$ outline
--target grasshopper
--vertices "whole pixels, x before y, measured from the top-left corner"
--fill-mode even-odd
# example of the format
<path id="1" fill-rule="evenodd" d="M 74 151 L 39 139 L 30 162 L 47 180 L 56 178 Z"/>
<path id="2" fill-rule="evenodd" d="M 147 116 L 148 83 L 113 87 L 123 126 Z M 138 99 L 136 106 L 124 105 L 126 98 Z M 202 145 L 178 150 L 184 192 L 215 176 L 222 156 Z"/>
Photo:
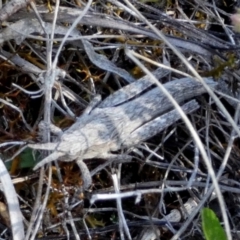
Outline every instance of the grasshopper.
<path id="1" fill-rule="evenodd" d="M 84 188 L 88 188 L 91 184 L 91 175 L 86 165 L 82 160 L 97 158 L 108 159 L 112 159 L 124 157 L 113 153 L 125 147 L 125 149 L 138 144 L 155 135 L 178 120 L 180 116 L 176 110 L 172 110 L 172 105 L 166 96 L 157 87 L 153 88 L 149 82 L 144 78 L 128 85 L 114 93 L 104 100 L 95 102 L 85 111 L 70 128 L 60 134 L 57 141 L 51 143 L 29 144 L 30 148 L 42 150 L 52 150 L 53 152 L 37 164 L 34 168 L 34 170 L 38 169 L 46 164 L 59 159 L 62 161 L 71 161 L 76 160 L 80 168 L 84 182 Z M 189 113 L 195 110 L 199 107 L 198 103 L 194 100 L 186 102 L 206 92 L 201 83 L 189 78 L 183 78 L 163 84 L 165 87 L 180 105 L 185 113 Z M 204 81 L 214 89 L 218 84 L 209 78 Z"/>

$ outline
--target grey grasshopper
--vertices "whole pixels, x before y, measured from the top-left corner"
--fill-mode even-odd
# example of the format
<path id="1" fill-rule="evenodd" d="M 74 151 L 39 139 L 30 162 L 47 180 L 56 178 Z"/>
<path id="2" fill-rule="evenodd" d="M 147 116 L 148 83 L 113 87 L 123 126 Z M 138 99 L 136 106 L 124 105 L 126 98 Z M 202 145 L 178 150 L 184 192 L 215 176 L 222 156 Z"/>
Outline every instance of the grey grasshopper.
<path id="1" fill-rule="evenodd" d="M 52 153 L 37 164 L 34 168 L 35 170 L 55 160 L 68 161 L 76 160 L 81 170 L 84 183 L 84 188 L 88 188 L 91 184 L 91 175 L 86 165 L 83 160 L 95 158 L 111 159 L 124 157 L 113 153 L 123 148 L 126 149 L 134 145 L 136 145 L 155 135 L 178 120 L 181 117 L 175 109 L 174 111 L 171 103 L 159 88 L 151 86 L 151 84 L 146 77 L 124 87 L 108 97 L 104 101 L 100 101 L 87 109 L 70 128 L 60 134 L 57 141 L 51 143 L 29 144 L 28 146 L 33 149 L 52 150 Z M 174 98 L 182 107 L 186 114 L 196 110 L 199 106 L 196 100 L 188 101 L 206 92 L 201 83 L 189 78 L 184 78 L 165 83 L 165 87 Z M 214 89 L 218 84 L 211 79 L 205 79 L 205 82 Z"/>

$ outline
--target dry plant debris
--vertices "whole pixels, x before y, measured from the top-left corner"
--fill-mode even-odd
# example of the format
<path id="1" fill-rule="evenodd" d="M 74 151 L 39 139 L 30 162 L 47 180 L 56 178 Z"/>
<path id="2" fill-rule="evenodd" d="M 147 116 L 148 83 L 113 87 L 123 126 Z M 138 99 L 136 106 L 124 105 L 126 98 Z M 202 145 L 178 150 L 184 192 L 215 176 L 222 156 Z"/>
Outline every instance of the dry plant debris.
<path id="1" fill-rule="evenodd" d="M 122 0 L 28 1 L 10 0 L 0 11 L 1 28 L 0 37 L 1 48 L 0 53 L 0 118 L 1 161 L 0 238 L 5 239 L 137 239 L 143 240 L 158 239 L 204 239 L 201 227 L 200 211 L 203 206 L 210 206 L 221 220 L 229 239 L 239 239 L 239 180 L 240 166 L 238 162 L 240 154 L 239 105 L 239 34 L 234 32 L 230 18 L 238 5 L 233 1 L 210 1 L 188 0 L 168 1 Z M 112 149 L 105 145 L 92 151 L 115 150 L 115 154 L 131 157 L 131 161 L 126 157 L 117 161 L 103 160 L 101 154 L 86 155 L 88 159 L 84 159 L 92 178 L 86 189 L 86 179 L 74 161 L 66 162 L 82 156 L 56 155 L 64 157 L 38 171 L 32 171 L 37 162 L 54 153 L 59 128 L 65 132 L 82 124 L 81 116 L 101 109 L 101 113 L 112 107 L 111 115 L 121 121 L 123 115 L 122 106 L 128 106 L 135 101 L 135 110 L 147 103 L 146 96 L 157 101 L 162 87 L 177 82 L 183 83 L 186 78 L 197 82 L 204 90 L 199 94 L 192 92 L 191 97 L 176 102 L 182 105 L 192 103 L 195 107 L 190 111 L 186 111 L 188 119 L 179 113 L 179 104 L 158 113 L 162 122 L 174 116 L 161 130 L 152 118 L 138 135 L 124 135 L 129 143 Z M 38 146 L 44 146 L 42 151 L 34 151 L 26 146 Z M 123 135 L 108 132 L 109 140 Z M 93 100 L 99 94 L 104 100 L 96 104 Z M 155 114 L 153 109 L 145 114 L 151 116 Z M 130 121 L 124 120 L 121 124 L 126 126 Z M 101 114 L 94 114 L 95 121 Z M 140 114 L 141 126 L 144 113 Z"/>

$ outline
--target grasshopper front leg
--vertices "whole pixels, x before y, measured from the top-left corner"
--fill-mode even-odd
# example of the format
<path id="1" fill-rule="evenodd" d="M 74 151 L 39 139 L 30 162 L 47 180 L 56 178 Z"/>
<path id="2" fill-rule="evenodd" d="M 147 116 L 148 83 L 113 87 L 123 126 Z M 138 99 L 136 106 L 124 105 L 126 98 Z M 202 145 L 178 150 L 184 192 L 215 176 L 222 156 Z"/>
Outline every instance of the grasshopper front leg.
<path id="1" fill-rule="evenodd" d="M 83 113 L 83 115 L 89 115 L 93 109 L 95 109 L 99 103 L 100 103 L 102 98 L 101 99 L 101 95 L 96 95 L 91 101 L 86 108 Z"/>
<path id="2" fill-rule="evenodd" d="M 89 188 L 91 186 L 92 182 L 92 176 L 93 176 L 98 172 L 100 171 L 108 165 L 116 161 L 121 161 L 128 162 L 132 160 L 132 159 L 130 156 L 122 154 L 122 155 L 113 154 L 109 153 L 107 153 L 100 155 L 99 158 L 107 160 L 107 162 L 102 164 L 95 169 L 90 173 L 90 172 L 87 166 L 81 157 L 76 160 L 76 162 L 82 174 L 83 183 L 83 187 L 85 190 Z"/>
<path id="3" fill-rule="evenodd" d="M 41 167 L 45 166 L 44 165 L 52 162 L 59 159 L 59 158 L 64 156 L 66 154 L 64 153 L 63 153 L 55 151 L 56 152 L 54 152 L 42 160 L 37 164 L 35 166 L 33 169 L 34 171 Z"/>
<path id="4" fill-rule="evenodd" d="M 76 161 L 77 164 L 81 172 L 83 181 L 83 189 L 85 190 L 89 188 L 92 184 L 92 179 L 91 175 L 87 166 L 83 160 L 82 158 L 78 158 Z"/>
<path id="5" fill-rule="evenodd" d="M 50 126 L 43 121 L 41 121 L 38 126 L 41 133 L 42 132 L 44 131 L 42 130 L 49 129 L 52 134 L 53 132 L 53 134 L 58 136 L 59 138 L 63 133 L 63 131 L 58 127 L 53 124 L 50 124 Z"/>

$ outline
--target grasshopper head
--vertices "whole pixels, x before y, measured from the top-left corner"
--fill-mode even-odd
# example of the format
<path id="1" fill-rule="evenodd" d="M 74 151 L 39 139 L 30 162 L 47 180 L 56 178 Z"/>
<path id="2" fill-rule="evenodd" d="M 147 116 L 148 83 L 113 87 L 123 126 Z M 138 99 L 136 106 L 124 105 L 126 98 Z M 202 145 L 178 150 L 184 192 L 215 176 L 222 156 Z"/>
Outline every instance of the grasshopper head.
<path id="1" fill-rule="evenodd" d="M 65 160 L 63 158 L 63 161 L 70 161 L 77 159 L 75 158 L 83 157 L 85 152 L 86 152 L 87 147 L 86 145 L 86 141 L 83 141 L 81 137 L 82 136 L 75 137 L 74 138 L 72 134 L 68 139 L 67 136 L 64 136 L 64 138 L 62 138 L 56 150 L 59 152 L 60 152 L 64 153 L 67 159 Z"/>

